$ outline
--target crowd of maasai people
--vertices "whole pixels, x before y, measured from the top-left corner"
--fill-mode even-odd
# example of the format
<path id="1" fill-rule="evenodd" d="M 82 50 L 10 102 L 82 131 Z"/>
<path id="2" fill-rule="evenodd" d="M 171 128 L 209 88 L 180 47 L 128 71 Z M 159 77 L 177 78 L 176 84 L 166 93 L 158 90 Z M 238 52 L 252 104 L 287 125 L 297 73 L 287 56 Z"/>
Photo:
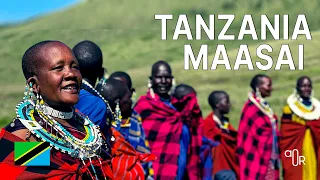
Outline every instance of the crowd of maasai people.
<path id="1" fill-rule="evenodd" d="M 282 166 L 284 180 L 320 180 L 320 102 L 313 96 L 311 79 L 305 75 L 297 80 L 294 93 L 289 96 L 283 110 L 279 129 L 278 119 L 266 99 L 272 95 L 272 80 L 269 76 L 261 74 L 255 75 L 249 84 L 252 90 L 248 94 L 248 98 L 243 107 L 238 129 L 234 128 L 227 117 L 231 107 L 230 99 L 228 93 L 222 90 L 214 90 L 208 97 L 208 102 L 213 111 L 203 119 L 202 112 L 198 103 L 197 94 L 194 88 L 186 84 L 175 85 L 174 74 L 169 64 L 164 61 L 158 61 L 152 65 L 145 94 L 137 99 L 133 83 L 128 73 L 121 71 L 116 71 L 109 75 L 103 65 L 103 55 L 98 45 L 91 41 L 86 40 L 80 42 L 72 48 L 59 41 L 42 41 L 28 48 L 22 58 L 22 70 L 26 80 L 26 85 L 23 100 L 16 107 L 16 117 L 0 132 L 0 169 L 1 179 L 82 179 L 187 180 L 274 180 L 280 178 L 280 170 Z M 50 166 L 31 166 L 17 165 L 14 155 L 14 142 L 46 142 L 50 144 Z M 292 159 L 287 157 L 285 151 L 298 149 L 299 156 L 304 156 L 303 164 L 296 166 Z"/>

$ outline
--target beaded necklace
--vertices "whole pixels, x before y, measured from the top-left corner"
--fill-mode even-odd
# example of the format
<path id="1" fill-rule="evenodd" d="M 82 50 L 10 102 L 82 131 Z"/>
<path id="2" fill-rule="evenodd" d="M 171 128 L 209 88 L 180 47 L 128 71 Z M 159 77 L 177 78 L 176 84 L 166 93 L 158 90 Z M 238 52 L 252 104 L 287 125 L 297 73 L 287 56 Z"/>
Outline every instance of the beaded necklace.
<path id="1" fill-rule="evenodd" d="M 252 92 L 249 92 L 248 96 L 251 102 L 255 104 L 264 114 L 268 116 L 271 122 L 271 123 L 275 123 L 276 119 L 274 117 L 274 113 L 270 106 L 269 105 L 265 100 L 265 99 L 261 97 L 257 97 L 255 98 Z"/>
<path id="2" fill-rule="evenodd" d="M 276 143 L 277 141 L 277 135 L 276 133 L 277 127 L 275 115 L 273 111 L 269 105 L 265 100 L 263 97 L 259 96 L 255 97 L 253 92 L 249 92 L 248 96 L 250 101 L 264 114 L 268 117 L 271 123 L 272 127 L 273 141 L 272 146 L 271 161 L 273 161 L 273 163 L 277 163 L 279 167 L 279 162 L 277 154 L 278 152 L 278 148 Z M 274 164 L 273 167 L 274 169 Z"/>
<path id="3" fill-rule="evenodd" d="M 106 103 L 107 107 L 111 113 L 112 112 L 114 114 L 111 109 L 108 101 L 94 88 L 93 87 L 90 83 L 83 79 L 82 80 L 82 86 L 81 88 L 86 90 L 88 91 L 92 94 L 99 97 Z"/>
<path id="4" fill-rule="evenodd" d="M 62 125 L 49 115 L 41 111 L 45 106 L 43 100 L 36 104 L 31 100 L 24 100 L 16 106 L 16 110 L 17 118 L 29 131 L 39 139 L 44 142 L 49 142 L 51 147 L 57 150 L 68 154 L 72 157 L 81 160 L 84 165 L 86 165 L 85 160 L 89 160 L 92 169 L 95 174 L 95 178 L 98 179 L 96 172 L 92 163 L 91 159 L 95 158 L 98 159 L 102 169 L 102 165 L 99 154 L 104 145 L 107 149 L 107 145 L 100 132 L 99 128 L 95 125 L 86 117 L 79 113 L 74 112 L 73 118 L 83 124 L 86 132 L 85 138 L 79 139 L 67 131 Z M 41 121 L 37 122 L 34 116 L 35 112 L 41 117 Z M 51 130 L 49 133 L 48 129 L 48 125 Z M 53 130 L 57 132 L 54 136 Z M 105 180 L 107 176 L 103 173 Z M 42 127 L 46 125 L 46 128 Z"/>
<path id="5" fill-rule="evenodd" d="M 312 97 L 310 98 L 311 102 L 311 108 L 305 106 L 300 99 L 299 95 L 294 93 L 295 94 L 292 94 L 288 97 L 287 102 L 291 110 L 298 116 L 304 119 L 305 120 L 318 120 L 320 117 L 320 103 L 316 98 Z"/>
<path id="6" fill-rule="evenodd" d="M 220 118 L 217 117 L 217 116 L 213 114 L 213 119 L 217 124 L 218 122 L 218 124 L 221 129 L 225 129 L 225 130 L 229 131 L 228 126 L 229 128 L 229 122 L 225 121 L 223 123 L 220 119 Z"/>

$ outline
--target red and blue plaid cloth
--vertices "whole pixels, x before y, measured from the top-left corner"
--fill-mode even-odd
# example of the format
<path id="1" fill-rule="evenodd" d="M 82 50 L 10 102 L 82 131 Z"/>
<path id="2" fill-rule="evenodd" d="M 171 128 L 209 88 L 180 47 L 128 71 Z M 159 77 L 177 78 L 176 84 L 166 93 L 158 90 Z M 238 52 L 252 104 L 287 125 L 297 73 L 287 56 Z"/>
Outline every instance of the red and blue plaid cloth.
<path id="1" fill-rule="evenodd" d="M 134 109 L 140 114 L 147 139 L 149 143 L 152 154 L 155 154 L 158 158 L 153 163 L 155 179 L 160 179 L 173 180 L 177 177 L 178 163 L 178 159 L 180 151 L 180 140 L 182 131 L 183 121 L 188 121 L 190 126 L 192 118 L 186 116 L 172 108 L 163 102 L 157 94 L 153 98 L 149 91 L 146 96 L 141 96 Z M 188 150 L 187 172 L 190 179 L 201 179 L 200 149 L 202 137 L 200 133 L 196 134 L 196 133 L 202 131 L 194 126 L 189 127 L 191 136 L 191 143 Z"/>
<path id="2" fill-rule="evenodd" d="M 254 103 L 249 100 L 245 103 L 243 108 L 239 126 L 238 130 L 237 145 L 237 153 L 239 162 L 240 172 L 240 180 L 265 180 L 268 169 L 270 165 L 273 143 L 273 134 L 272 125 L 268 116 L 263 113 Z M 279 179 L 279 168 L 274 169 L 275 175 L 275 179 Z M 277 126 L 276 131 L 279 136 L 278 126 Z M 275 115 L 276 123 L 277 124 L 277 117 Z M 279 154 L 276 155 L 279 157 Z M 278 148 L 278 142 L 277 145 Z"/>

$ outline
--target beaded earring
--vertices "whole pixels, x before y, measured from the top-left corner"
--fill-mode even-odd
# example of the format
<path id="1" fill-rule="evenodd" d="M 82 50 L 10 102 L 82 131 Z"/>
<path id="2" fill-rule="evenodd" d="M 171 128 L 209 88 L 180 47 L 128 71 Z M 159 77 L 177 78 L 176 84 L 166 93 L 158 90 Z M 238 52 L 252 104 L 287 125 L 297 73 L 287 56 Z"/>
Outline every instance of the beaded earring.
<path id="1" fill-rule="evenodd" d="M 118 123 L 120 123 L 122 119 L 120 107 L 119 102 L 121 100 L 117 99 L 116 101 L 115 116 L 116 123 L 118 126 Z"/>
<path id="2" fill-rule="evenodd" d="M 173 94 L 176 86 L 176 83 L 175 78 L 172 78 L 172 86 L 170 90 L 169 94 Z"/>
<path id="3" fill-rule="evenodd" d="M 25 90 L 23 100 L 33 100 L 34 98 L 34 94 L 32 86 L 32 83 L 31 82 L 25 86 Z"/>
<path id="4" fill-rule="evenodd" d="M 255 93 L 257 98 L 262 99 L 261 93 L 258 87 L 256 87 L 256 92 Z"/>
<path id="5" fill-rule="evenodd" d="M 152 82 L 149 78 L 148 81 L 148 88 L 152 98 L 154 98 L 155 97 L 154 92 L 152 88 Z"/>
<path id="6" fill-rule="evenodd" d="M 134 106 L 136 102 L 137 98 L 137 94 L 138 93 L 134 92 L 133 91 L 131 99 L 132 101 L 132 106 Z"/>

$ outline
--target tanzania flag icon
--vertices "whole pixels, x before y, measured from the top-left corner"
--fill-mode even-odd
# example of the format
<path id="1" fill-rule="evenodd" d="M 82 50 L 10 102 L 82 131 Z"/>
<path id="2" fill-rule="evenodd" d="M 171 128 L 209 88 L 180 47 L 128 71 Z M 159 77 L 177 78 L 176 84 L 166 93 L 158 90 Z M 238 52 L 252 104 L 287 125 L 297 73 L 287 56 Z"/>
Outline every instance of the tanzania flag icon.
<path id="1" fill-rule="evenodd" d="M 15 165 L 28 166 L 50 166 L 50 144 L 47 142 L 15 142 L 14 145 L 14 157 Z"/>

